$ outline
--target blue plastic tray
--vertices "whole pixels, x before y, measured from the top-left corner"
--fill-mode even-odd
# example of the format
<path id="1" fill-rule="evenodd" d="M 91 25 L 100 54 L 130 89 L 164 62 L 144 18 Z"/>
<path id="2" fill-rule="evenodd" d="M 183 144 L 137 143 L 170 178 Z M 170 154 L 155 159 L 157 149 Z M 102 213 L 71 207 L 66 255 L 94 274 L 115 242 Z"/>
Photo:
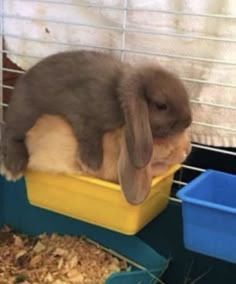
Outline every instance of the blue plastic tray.
<path id="1" fill-rule="evenodd" d="M 208 170 L 202 174 L 187 185 L 178 192 L 177 196 L 183 201 L 182 210 L 184 233 L 184 244 L 187 249 L 224 260 L 236 263 L 236 175 L 228 174 L 212 170 Z"/>
<path id="2" fill-rule="evenodd" d="M 30 205 L 27 199 L 25 187 L 25 183 L 23 179 L 15 183 L 6 182 L 1 176 L 0 178 L 0 228 L 4 225 L 9 225 L 22 232 L 31 235 L 37 235 L 44 232 L 49 233 L 55 232 L 61 234 L 80 235 L 84 235 L 106 247 L 116 251 L 146 268 L 146 270 L 140 270 L 134 269 L 129 272 L 114 273 L 107 279 L 106 284 L 138 284 L 136 283 L 148 284 L 155 283 L 155 280 L 153 276 L 159 277 L 165 270 L 168 264 L 168 261 L 154 250 L 138 238 L 134 236 L 127 236 L 80 221 Z"/>

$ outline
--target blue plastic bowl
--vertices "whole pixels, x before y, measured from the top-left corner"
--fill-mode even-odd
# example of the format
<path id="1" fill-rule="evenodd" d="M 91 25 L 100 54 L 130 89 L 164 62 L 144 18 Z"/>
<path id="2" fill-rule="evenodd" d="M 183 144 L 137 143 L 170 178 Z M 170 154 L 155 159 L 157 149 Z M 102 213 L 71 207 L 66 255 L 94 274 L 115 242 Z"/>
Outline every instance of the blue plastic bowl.
<path id="1" fill-rule="evenodd" d="M 183 201 L 182 205 L 182 209 L 184 236 L 184 244 L 187 249 L 210 256 L 231 262 L 236 263 L 236 175 L 228 174 L 212 170 L 208 170 L 202 174 L 180 190 L 176 195 Z"/>

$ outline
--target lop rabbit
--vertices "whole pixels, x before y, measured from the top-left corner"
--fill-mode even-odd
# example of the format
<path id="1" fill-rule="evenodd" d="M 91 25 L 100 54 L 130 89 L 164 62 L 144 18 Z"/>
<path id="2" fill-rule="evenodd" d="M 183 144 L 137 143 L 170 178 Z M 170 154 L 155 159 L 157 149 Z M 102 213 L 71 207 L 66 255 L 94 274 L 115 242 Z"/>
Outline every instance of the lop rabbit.
<path id="1" fill-rule="evenodd" d="M 76 140 L 79 144 L 77 158 L 84 165 L 94 172 L 100 171 L 103 161 L 103 135 L 118 128 L 124 127 L 124 145 L 122 153 L 129 156 L 129 163 L 137 171 L 147 167 L 153 154 L 153 140 L 171 137 L 183 132 L 191 123 L 191 113 L 188 96 L 183 84 L 177 76 L 155 65 L 145 65 L 135 66 L 125 63 L 114 57 L 104 53 L 92 51 L 71 51 L 60 53 L 47 57 L 28 70 L 17 82 L 6 115 L 6 123 L 4 128 L 2 149 L 3 153 L 3 169 L 11 175 L 13 179 L 22 175 L 28 164 L 29 156 L 25 141 L 26 134 L 35 124 L 38 119 L 44 114 L 59 115 L 69 124 Z"/>

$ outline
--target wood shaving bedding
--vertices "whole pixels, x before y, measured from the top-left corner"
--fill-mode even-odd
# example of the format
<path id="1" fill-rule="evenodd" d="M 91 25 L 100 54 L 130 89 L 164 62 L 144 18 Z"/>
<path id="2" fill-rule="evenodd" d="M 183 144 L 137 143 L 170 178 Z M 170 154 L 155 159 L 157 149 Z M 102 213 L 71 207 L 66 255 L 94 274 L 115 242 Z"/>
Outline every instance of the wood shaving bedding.
<path id="1" fill-rule="evenodd" d="M 7 226 L 0 231 L 0 284 L 14 284 L 18 283 L 23 284 L 81 284 L 85 283 L 90 284 L 103 284 L 111 273 L 127 270 L 127 261 L 119 259 L 106 252 L 98 245 L 92 244 L 82 237 L 64 236 L 60 236 L 56 234 L 49 235 L 43 234 L 36 237 L 30 237 L 16 233 Z"/>

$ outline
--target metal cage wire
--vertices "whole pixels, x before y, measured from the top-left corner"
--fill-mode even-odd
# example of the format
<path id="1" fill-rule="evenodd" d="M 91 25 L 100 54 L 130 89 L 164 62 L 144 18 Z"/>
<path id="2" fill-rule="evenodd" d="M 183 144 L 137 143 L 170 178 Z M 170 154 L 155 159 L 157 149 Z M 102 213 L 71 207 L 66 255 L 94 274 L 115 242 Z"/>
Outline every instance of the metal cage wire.
<path id="1" fill-rule="evenodd" d="M 4 123 L 4 109 L 8 106 L 5 99 L 7 91 L 10 94 L 15 84 L 8 83 L 2 76 L 7 73 L 13 76 L 18 76 L 25 72 L 14 66 L 7 66 L 4 61 L 6 55 L 10 55 L 29 57 L 40 59 L 41 57 L 34 54 L 29 50 L 26 55 L 19 52 L 13 52 L 4 46 L 4 39 L 9 38 L 14 39 L 23 39 L 29 42 L 36 42 L 48 45 L 55 45 L 76 48 L 84 48 L 109 51 L 119 54 L 123 61 L 125 54 L 146 55 L 154 56 L 158 58 L 168 58 L 178 60 L 181 62 L 186 61 L 212 63 L 216 63 L 222 66 L 236 66 L 236 60 L 228 60 L 217 58 L 210 58 L 194 55 L 186 55 L 160 52 L 156 51 L 151 52 L 144 49 L 131 49 L 126 46 L 126 39 L 128 34 L 145 34 L 178 39 L 184 38 L 189 39 L 198 39 L 207 42 L 223 42 L 232 46 L 236 47 L 236 38 L 209 36 L 201 36 L 188 33 L 162 32 L 163 31 L 144 28 L 140 29 L 127 27 L 127 19 L 129 16 L 129 12 L 135 12 L 139 13 L 144 12 L 160 14 L 173 15 L 180 17 L 204 17 L 218 20 L 223 19 L 229 21 L 236 21 L 236 15 L 219 14 L 209 13 L 195 13 L 184 11 L 165 10 L 145 8 L 134 8 L 129 6 L 128 0 L 124 0 L 120 1 L 121 5 L 110 5 L 90 4 L 83 2 L 72 2 L 60 0 L 14 0 L 15 3 L 20 2 L 24 3 L 35 2 L 49 5 L 70 6 L 92 9 L 100 9 L 120 12 L 121 22 L 120 26 L 102 25 L 70 21 L 61 21 L 57 19 L 45 17 L 32 17 L 24 16 L 7 12 L 4 12 L 4 0 L 0 0 L 0 8 L 1 14 L 0 25 L 1 43 L 0 50 L 1 54 L 0 65 L 0 101 L 1 109 L 0 116 L 1 124 Z M 41 23 L 48 22 L 58 25 L 64 24 L 80 28 L 84 27 L 96 30 L 111 31 L 120 34 L 120 47 L 115 47 L 87 44 L 71 43 L 61 40 L 48 40 L 37 38 L 30 34 L 23 37 L 4 31 L 3 21 L 7 19 L 16 19 L 20 21 L 25 21 L 29 20 Z M 183 76 L 182 78 L 186 84 L 205 84 L 217 86 L 228 89 L 236 95 L 236 83 L 210 81 L 192 77 Z M 233 157 L 236 165 L 236 152 L 229 149 L 223 149 L 205 146 L 193 143 L 193 148 L 200 149 L 217 153 L 221 155 L 229 155 Z M 213 108 L 222 108 L 236 111 L 236 106 L 232 105 L 220 104 L 201 101 L 192 98 L 191 103 L 196 104 L 207 105 Z M 210 124 L 200 121 L 194 121 L 193 123 L 199 125 L 218 129 L 220 128 L 231 132 L 236 133 L 236 128 L 225 127 L 215 124 Z M 182 168 L 185 170 L 193 171 L 199 174 L 206 170 L 197 165 L 193 165 L 184 164 Z M 180 176 L 173 182 L 180 186 L 186 184 Z M 180 202 L 177 198 L 172 197 L 173 201 Z"/>

